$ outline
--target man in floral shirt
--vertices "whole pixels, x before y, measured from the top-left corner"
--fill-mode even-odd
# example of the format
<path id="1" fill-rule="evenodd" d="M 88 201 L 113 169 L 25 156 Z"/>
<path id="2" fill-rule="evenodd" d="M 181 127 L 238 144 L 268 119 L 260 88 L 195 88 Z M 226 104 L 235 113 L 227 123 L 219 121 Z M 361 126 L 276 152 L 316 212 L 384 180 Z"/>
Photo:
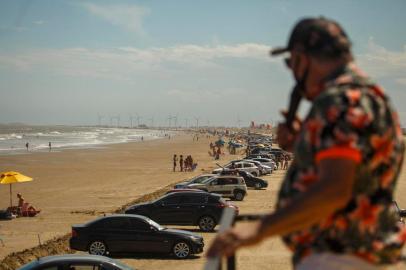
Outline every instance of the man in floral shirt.
<path id="1" fill-rule="evenodd" d="M 287 47 L 273 50 L 271 54 L 289 53 L 290 57 L 285 60 L 294 77 L 303 96 L 313 104 L 303 123 L 297 118 L 291 127 L 281 123 L 278 130 L 279 145 L 286 150 L 294 150 L 295 159 L 288 171 L 280 190 L 276 211 L 266 216 L 259 222 L 236 227 L 217 236 L 208 252 L 208 256 L 221 255 L 230 255 L 238 248 L 255 244 L 267 237 L 278 235 L 283 236 L 284 241 L 293 252 L 293 262 L 296 269 L 381 269 L 384 265 L 395 263 L 399 260 L 401 249 L 406 239 L 406 232 L 398 221 L 399 217 L 393 204 L 393 194 L 403 159 L 404 144 L 397 114 L 394 110 L 382 88 L 373 82 L 355 66 L 351 52 L 349 39 L 338 23 L 324 18 L 308 18 L 300 21 L 293 30 Z"/>

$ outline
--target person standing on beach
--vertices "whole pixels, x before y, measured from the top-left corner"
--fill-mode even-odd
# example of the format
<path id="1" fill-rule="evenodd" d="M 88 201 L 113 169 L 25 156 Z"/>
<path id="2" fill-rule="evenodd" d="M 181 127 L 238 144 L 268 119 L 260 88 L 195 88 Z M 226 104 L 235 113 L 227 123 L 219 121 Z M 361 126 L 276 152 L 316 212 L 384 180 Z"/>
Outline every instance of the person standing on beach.
<path id="1" fill-rule="evenodd" d="M 183 155 L 180 155 L 179 163 L 180 167 L 180 171 L 183 172 L 183 168 L 184 164 Z"/>
<path id="2" fill-rule="evenodd" d="M 173 159 L 173 172 L 175 172 L 177 163 L 177 156 L 178 155 L 174 154 Z"/>
<path id="3" fill-rule="evenodd" d="M 51 151 L 52 146 L 50 141 L 49 143 L 49 151 Z"/>
<path id="4" fill-rule="evenodd" d="M 337 22 L 324 18 L 307 18 L 298 22 L 291 33 L 287 48 L 272 50 L 273 55 L 287 53 L 286 63 L 296 82 L 295 90 L 311 102 L 311 109 L 303 122 L 298 119 L 278 125 L 278 145 L 287 151 L 294 150 L 294 159 L 289 168 L 280 189 L 275 212 L 266 215 L 260 220 L 227 230 L 216 237 L 208 251 L 208 256 L 223 255 L 229 256 L 238 248 L 254 245 L 267 238 L 280 235 L 293 254 L 294 270 L 351 270 L 382 269 L 387 265 L 397 263 L 401 258 L 401 250 L 406 240 L 406 227 L 398 222 L 399 216 L 393 203 L 395 187 L 403 160 L 405 146 L 398 116 L 384 90 L 363 73 L 354 63 L 349 39 Z"/>
<path id="5" fill-rule="evenodd" d="M 27 151 L 29 151 L 29 144 L 30 143 L 26 142 L 26 146 L 25 144 Z"/>

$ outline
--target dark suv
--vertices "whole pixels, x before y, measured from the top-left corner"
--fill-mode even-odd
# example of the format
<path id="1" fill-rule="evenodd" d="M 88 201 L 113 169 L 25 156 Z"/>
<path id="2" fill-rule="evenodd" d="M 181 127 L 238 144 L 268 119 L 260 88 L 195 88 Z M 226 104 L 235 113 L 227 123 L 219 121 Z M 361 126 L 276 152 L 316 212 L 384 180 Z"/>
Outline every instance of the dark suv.
<path id="1" fill-rule="evenodd" d="M 148 217 L 161 224 L 172 225 L 198 225 L 202 231 L 212 231 L 219 221 L 225 207 L 234 207 L 238 212 L 238 208 L 234 205 L 230 204 L 223 199 L 221 195 L 204 192 L 198 192 L 188 191 L 186 192 L 180 192 L 170 193 L 154 201 L 148 203 L 138 204 L 131 206 L 125 210 L 125 214 L 136 214 Z"/>
<path id="2" fill-rule="evenodd" d="M 220 175 L 235 175 L 239 176 L 243 178 L 245 182 L 247 187 L 252 187 L 256 189 L 260 189 L 268 187 L 268 182 L 262 178 L 256 177 L 250 173 L 245 171 L 243 171 L 236 169 L 223 169 L 225 170 L 221 171 Z"/>

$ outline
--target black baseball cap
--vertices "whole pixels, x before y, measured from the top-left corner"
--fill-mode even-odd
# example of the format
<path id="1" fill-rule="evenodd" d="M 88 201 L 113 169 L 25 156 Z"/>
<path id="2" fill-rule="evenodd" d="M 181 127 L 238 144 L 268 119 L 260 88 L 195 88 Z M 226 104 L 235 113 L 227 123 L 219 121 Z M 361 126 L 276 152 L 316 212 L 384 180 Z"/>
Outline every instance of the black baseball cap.
<path id="1" fill-rule="evenodd" d="M 318 17 L 316 18 L 305 18 L 299 21 L 294 27 L 291 33 L 287 47 L 278 47 L 271 50 L 271 55 L 274 56 L 290 51 L 294 49 L 298 49 L 310 54 L 330 56 L 338 55 L 342 53 L 350 53 L 351 44 L 346 33 L 338 23 L 332 20 L 322 17 Z"/>

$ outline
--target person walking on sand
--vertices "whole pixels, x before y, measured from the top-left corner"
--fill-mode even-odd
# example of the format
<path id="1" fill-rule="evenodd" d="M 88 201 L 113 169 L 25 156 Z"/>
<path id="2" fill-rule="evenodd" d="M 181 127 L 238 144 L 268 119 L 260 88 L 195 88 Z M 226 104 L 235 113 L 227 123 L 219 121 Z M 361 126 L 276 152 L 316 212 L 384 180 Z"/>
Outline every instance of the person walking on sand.
<path id="1" fill-rule="evenodd" d="M 208 256 L 221 255 L 229 256 L 238 248 L 254 245 L 271 236 L 282 236 L 285 243 L 293 253 L 294 270 L 363 270 L 382 269 L 401 260 L 402 248 L 406 240 L 406 228 L 398 223 L 399 216 L 392 202 L 397 181 L 402 163 L 405 146 L 398 115 L 384 91 L 354 64 L 349 38 L 337 22 L 321 17 L 303 19 L 297 23 L 292 32 L 287 47 L 273 50 L 272 55 L 287 53 L 285 61 L 296 82 L 294 91 L 310 101 L 311 107 L 303 123 L 298 117 L 278 126 L 278 145 L 286 151 L 294 150 L 294 159 L 287 172 L 279 192 L 275 211 L 266 215 L 259 221 L 243 224 L 219 234 L 208 249 Z M 291 104 L 290 112 L 294 115 L 298 107 Z M 293 94 L 291 102 L 297 100 Z"/>
<path id="2" fill-rule="evenodd" d="M 29 143 L 27 141 L 25 145 L 26 146 L 26 150 L 29 151 Z"/>
<path id="3" fill-rule="evenodd" d="M 183 172 L 184 163 L 183 156 L 184 155 L 180 155 L 179 163 L 180 167 L 180 171 Z"/>
<path id="4" fill-rule="evenodd" d="M 288 155 L 285 155 L 284 158 L 284 164 L 283 169 L 286 170 L 288 169 L 288 165 L 289 159 Z"/>
<path id="5" fill-rule="evenodd" d="M 173 159 L 173 172 L 175 172 L 177 164 L 177 156 L 178 155 L 174 154 Z"/>
<path id="6" fill-rule="evenodd" d="M 49 151 L 51 151 L 52 146 L 50 141 L 48 145 L 49 147 Z"/>

